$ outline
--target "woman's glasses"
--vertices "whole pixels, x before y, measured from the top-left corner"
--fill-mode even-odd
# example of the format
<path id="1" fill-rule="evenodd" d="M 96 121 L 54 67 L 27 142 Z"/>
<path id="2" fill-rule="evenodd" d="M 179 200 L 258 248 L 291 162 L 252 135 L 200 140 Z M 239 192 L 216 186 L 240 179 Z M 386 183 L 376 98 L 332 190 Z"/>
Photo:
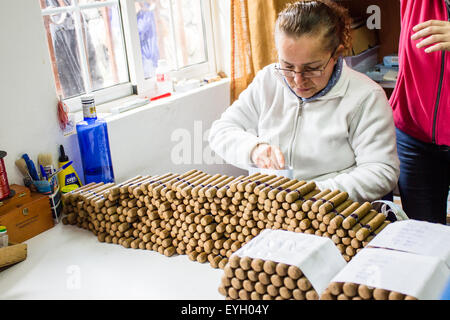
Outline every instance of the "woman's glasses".
<path id="1" fill-rule="evenodd" d="M 323 68 L 314 70 L 302 71 L 298 72 L 290 69 L 284 69 L 277 66 L 275 68 L 279 74 L 280 73 L 283 76 L 287 78 L 294 78 L 296 74 L 300 74 L 303 78 L 314 78 L 321 77 L 323 74 L 329 63 L 334 55 L 337 48 L 336 48 L 331 55 L 330 58 L 326 64 Z"/>

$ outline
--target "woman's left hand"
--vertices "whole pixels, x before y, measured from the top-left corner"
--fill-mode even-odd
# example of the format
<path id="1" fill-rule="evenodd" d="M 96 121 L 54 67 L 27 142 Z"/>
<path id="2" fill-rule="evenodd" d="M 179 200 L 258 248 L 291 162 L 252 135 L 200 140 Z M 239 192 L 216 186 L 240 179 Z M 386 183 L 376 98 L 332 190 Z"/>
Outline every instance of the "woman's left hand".
<path id="1" fill-rule="evenodd" d="M 417 48 L 429 47 L 425 49 L 425 52 L 428 53 L 439 51 L 450 51 L 450 21 L 430 20 L 417 25 L 413 29 L 414 33 L 411 38 L 411 40 L 418 40 L 424 38 L 426 38 L 417 43 Z"/>

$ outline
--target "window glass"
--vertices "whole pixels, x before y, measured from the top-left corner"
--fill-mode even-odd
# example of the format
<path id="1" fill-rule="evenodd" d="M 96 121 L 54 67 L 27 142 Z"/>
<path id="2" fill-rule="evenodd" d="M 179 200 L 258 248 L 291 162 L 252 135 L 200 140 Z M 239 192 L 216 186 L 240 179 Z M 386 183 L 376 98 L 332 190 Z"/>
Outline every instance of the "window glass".
<path id="1" fill-rule="evenodd" d="M 124 44 L 122 37 L 122 30 L 118 7 L 113 5 L 112 7 L 107 7 L 88 9 L 82 10 L 82 17 L 85 42 L 87 45 L 87 58 L 92 90 L 97 90 L 128 81 L 128 72 L 126 60 Z"/>
<path id="2" fill-rule="evenodd" d="M 40 0 L 43 14 L 44 21 L 58 96 L 59 94 L 65 99 L 103 89 L 123 83 L 129 82 L 128 68 L 118 1 L 109 1 L 100 7 L 93 2 L 103 2 L 101 1 L 81 0 L 72 2 L 72 6 L 68 6 L 71 2 L 67 0 Z M 84 6 L 77 8 L 79 4 L 84 4 Z M 94 7 L 88 6 L 93 3 Z"/>
<path id="3" fill-rule="evenodd" d="M 200 0 L 135 0 L 135 5 L 138 29 L 144 73 L 146 79 L 154 76 L 159 59 L 165 59 L 172 70 L 178 70 L 191 65 L 207 61 L 203 16 L 201 2 Z"/>

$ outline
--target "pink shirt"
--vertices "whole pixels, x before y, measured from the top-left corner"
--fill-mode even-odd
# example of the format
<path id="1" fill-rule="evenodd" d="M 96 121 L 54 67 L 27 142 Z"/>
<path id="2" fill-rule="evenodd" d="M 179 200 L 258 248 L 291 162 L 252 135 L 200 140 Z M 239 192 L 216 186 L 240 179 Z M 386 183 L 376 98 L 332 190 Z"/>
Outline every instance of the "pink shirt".
<path id="1" fill-rule="evenodd" d="M 411 28 L 420 23 L 429 20 L 450 20 L 446 5 L 445 0 L 401 0 L 401 30 L 399 48 L 399 72 L 398 81 L 390 100 L 393 110 L 395 124 L 397 128 L 414 137 L 424 142 L 450 146 L 450 52 L 441 51 L 428 54 L 424 52 L 424 48 L 417 49 L 416 44 L 421 40 L 413 41 L 409 38 L 415 33 Z"/>

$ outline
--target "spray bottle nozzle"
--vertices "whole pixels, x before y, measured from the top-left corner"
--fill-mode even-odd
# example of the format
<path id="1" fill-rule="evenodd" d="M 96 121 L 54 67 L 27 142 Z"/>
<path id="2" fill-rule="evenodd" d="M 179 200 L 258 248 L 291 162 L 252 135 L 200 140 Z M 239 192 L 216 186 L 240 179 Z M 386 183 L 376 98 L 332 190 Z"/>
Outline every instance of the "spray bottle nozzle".
<path id="1" fill-rule="evenodd" d="M 68 156 L 65 153 L 65 151 L 63 145 L 60 145 L 60 153 L 59 162 L 65 162 L 69 160 Z"/>

